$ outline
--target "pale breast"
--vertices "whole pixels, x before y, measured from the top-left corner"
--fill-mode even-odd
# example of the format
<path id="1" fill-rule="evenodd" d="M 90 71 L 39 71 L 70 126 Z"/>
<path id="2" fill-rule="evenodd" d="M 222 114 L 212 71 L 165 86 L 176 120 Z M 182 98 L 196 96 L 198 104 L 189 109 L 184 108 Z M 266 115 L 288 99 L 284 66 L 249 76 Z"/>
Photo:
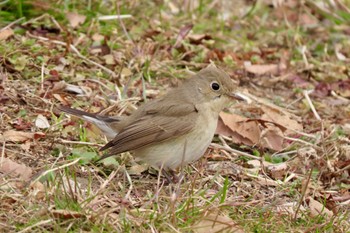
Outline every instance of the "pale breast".
<path id="1" fill-rule="evenodd" d="M 200 114 L 196 123 L 196 125 L 192 131 L 187 134 L 174 139 L 167 140 L 160 143 L 142 148 L 134 151 L 136 157 L 154 167 L 158 168 L 162 167 L 165 169 L 175 169 L 181 166 L 184 166 L 190 163 L 199 159 L 204 153 L 211 142 L 216 129 L 217 123 L 217 117 L 213 114 Z"/>

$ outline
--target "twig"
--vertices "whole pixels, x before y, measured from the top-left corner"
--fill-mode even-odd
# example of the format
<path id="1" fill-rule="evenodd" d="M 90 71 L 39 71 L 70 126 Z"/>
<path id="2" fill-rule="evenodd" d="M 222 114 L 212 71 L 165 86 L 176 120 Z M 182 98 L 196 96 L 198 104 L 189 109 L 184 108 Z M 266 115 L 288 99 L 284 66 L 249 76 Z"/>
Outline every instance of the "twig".
<path id="1" fill-rule="evenodd" d="M 305 45 L 300 49 L 300 52 L 302 56 L 306 69 L 309 69 L 310 67 L 306 54 L 307 49 Z"/>
<path id="2" fill-rule="evenodd" d="M 125 173 L 130 186 L 129 187 L 128 191 L 124 198 L 127 200 L 128 200 L 130 199 L 130 195 L 133 188 L 133 184 L 130 176 L 126 169 L 124 171 Z M 132 203 L 131 199 L 130 201 Z"/>
<path id="3" fill-rule="evenodd" d="M 285 136 L 283 138 L 288 140 L 293 141 L 299 142 L 313 147 L 319 150 L 321 150 L 321 147 L 318 146 L 303 140 L 297 138 L 293 138 Z"/>
<path id="4" fill-rule="evenodd" d="M 250 158 L 255 159 L 261 160 L 263 158 L 256 156 L 237 150 L 232 148 L 228 146 L 223 146 L 215 143 L 211 143 L 210 145 L 216 148 L 225 150 L 232 153 L 236 153 L 236 154 Z"/>
<path id="5" fill-rule="evenodd" d="M 295 177 L 299 176 L 298 175 L 294 173 L 291 173 L 283 182 L 286 184 L 287 183 L 292 179 Z"/>
<path id="6" fill-rule="evenodd" d="M 1 155 L 0 164 L 2 164 L 4 157 L 5 154 L 6 140 L 3 141 L 2 151 Z"/>
<path id="7" fill-rule="evenodd" d="M 40 175 L 33 181 L 30 183 L 32 184 L 36 182 L 44 176 L 45 176 L 49 173 L 54 171 L 59 170 L 63 168 L 68 167 L 75 164 L 79 162 L 81 158 L 78 158 L 76 159 L 71 162 L 55 168 L 47 170 Z"/>
<path id="8" fill-rule="evenodd" d="M 344 11 L 348 14 L 350 14 L 350 10 L 346 5 L 346 4 L 339 0 L 334 0 L 336 4 L 340 9 Z"/>
<path id="9" fill-rule="evenodd" d="M 94 82 L 98 84 L 99 84 L 105 88 L 105 89 L 110 90 L 110 88 L 105 84 L 99 80 L 93 79 L 86 79 L 86 81 L 89 81 Z"/>
<path id="10" fill-rule="evenodd" d="M 307 0 L 305 1 L 309 6 L 309 7 L 317 13 L 319 13 L 319 14 L 333 17 L 339 20 L 343 20 L 342 18 L 332 11 L 321 6 L 321 4 L 318 4 L 318 1 L 311 0 Z"/>
<path id="11" fill-rule="evenodd" d="M 23 17 L 21 18 L 20 18 L 12 22 L 1 29 L 0 28 L 0 32 L 5 30 L 11 27 L 20 21 L 21 21 L 25 18 Z"/>
<path id="12" fill-rule="evenodd" d="M 225 147 L 229 147 L 227 143 L 224 138 L 220 135 L 218 137 L 221 142 Z"/>
<path id="13" fill-rule="evenodd" d="M 136 47 L 135 43 L 134 42 L 127 31 L 125 26 L 123 22 L 121 17 L 118 18 L 122 28 L 125 34 L 129 41 L 131 41 L 134 46 Z M 119 0 L 117 3 L 117 12 L 119 16 L 120 14 Z"/>
<path id="14" fill-rule="evenodd" d="M 105 180 L 97 191 L 96 194 L 97 196 L 102 190 L 106 189 L 105 188 L 108 184 L 115 176 L 119 171 L 119 170 L 121 167 L 120 165 L 117 170 L 115 170 L 109 175 L 107 180 Z"/>
<path id="15" fill-rule="evenodd" d="M 126 15 L 109 15 L 99 16 L 98 19 L 99 20 L 101 21 L 106 20 L 123 19 L 132 18 L 133 16 L 129 14 L 124 14 Z"/>
<path id="16" fill-rule="evenodd" d="M 282 153 L 277 152 L 271 155 L 274 157 L 277 156 L 275 157 L 279 157 L 292 154 L 299 152 L 296 150 L 291 150 L 293 151 L 281 152 Z"/>
<path id="17" fill-rule="evenodd" d="M 47 219 L 49 220 L 44 220 L 36 223 L 18 232 L 19 233 L 23 233 L 33 229 L 33 228 L 43 225 L 47 224 L 53 221 L 53 219 Z"/>
<path id="18" fill-rule="evenodd" d="M 302 132 L 297 130 L 291 129 L 290 128 L 287 130 L 290 130 L 298 134 L 309 138 L 316 139 L 317 139 L 317 136 L 310 134 Z"/>
<path id="19" fill-rule="evenodd" d="M 347 103 L 350 102 L 350 100 L 341 96 L 340 96 L 332 90 L 331 93 L 331 95 Z"/>
<path id="20" fill-rule="evenodd" d="M 302 202 L 305 196 L 308 185 L 310 181 L 312 175 L 313 169 L 310 169 L 310 171 L 305 185 L 304 185 L 300 199 L 298 203 L 298 205 L 294 215 L 293 220 L 296 221 L 297 215 L 300 209 L 301 205 Z"/>
<path id="21" fill-rule="evenodd" d="M 61 139 L 57 140 L 62 143 L 71 144 L 87 145 L 94 146 L 104 146 L 101 144 L 89 142 L 75 141 L 73 141 Z"/>
<path id="22" fill-rule="evenodd" d="M 350 164 L 346 166 L 339 170 L 334 172 L 334 174 L 338 174 L 346 170 L 350 169 Z"/>
<path id="23" fill-rule="evenodd" d="M 286 115 L 292 115 L 291 113 L 284 108 L 278 106 L 272 103 L 267 101 L 267 100 L 260 98 L 257 97 L 250 93 L 246 92 L 244 92 L 243 95 L 247 97 L 260 104 L 264 105 L 273 109 L 279 112 L 281 112 L 285 114 Z"/>
<path id="24" fill-rule="evenodd" d="M 43 61 L 41 68 L 41 90 L 44 90 L 44 78 L 45 68 L 45 64 Z"/>
<path id="25" fill-rule="evenodd" d="M 309 96 L 309 94 L 313 92 L 313 90 L 309 91 L 304 90 L 303 93 L 313 113 L 317 120 L 321 121 L 321 118 L 317 112 Z"/>

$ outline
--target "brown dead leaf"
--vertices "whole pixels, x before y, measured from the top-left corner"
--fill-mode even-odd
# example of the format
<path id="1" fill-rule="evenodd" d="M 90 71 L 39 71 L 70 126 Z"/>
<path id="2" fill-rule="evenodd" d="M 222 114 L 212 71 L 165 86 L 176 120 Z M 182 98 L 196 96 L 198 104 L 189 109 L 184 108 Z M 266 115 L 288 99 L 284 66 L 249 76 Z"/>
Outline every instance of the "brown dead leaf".
<path id="1" fill-rule="evenodd" d="M 25 141 L 24 143 L 20 145 L 21 148 L 26 151 L 30 151 L 29 150 L 31 146 L 31 142 L 29 141 Z"/>
<path id="2" fill-rule="evenodd" d="M 214 213 L 210 213 L 205 216 L 199 221 L 192 226 L 192 230 L 196 233 L 215 233 L 222 232 L 227 233 L 231 232 L 242 233 L 244 232 L 242 228 L 229 217 L 227 216 Z"/>
<path id="3" fill-rule="evenodd" d="M 18 176 L 24 180 L 26 181 L 30 179 L 32 175 L 32 169 L 23 164 L 19 164 L 7 158 L 1 158 L 0 161 L 0 172 L 6 175 L 17 176 Z"/>
<path id="4" fill-rule="evenodd" d="M 5 132 L 4 131 L 3 136 L 4 140 L 8 141 L 17 142 L 23 142 L 34 138 L 34 133 L 11 130 L 9 130 Z"/>
<path id="5" fill-rule="evenodd" d="M 137 163 L 133 164 L 128 170 L 128 173 L 132 175 L 141 175 L 142 172 L 146 171 L 149 167 L 148 165 L 144 164 L 138 164 Z"/>
<path id="6" fill-rule="evenodd" d="M 72 27 L 75 28 L 79 25 L 84 23 L 86 18 L 86 16 L 78 14 L 79 13 L 70 12 L 66 14 L 66 17 Z"/>
<path id="7" fill-rule="evenodd" d="M 271 177 L 275 179 L 282 180 L 286 177 L 286 173 L 288 169 L 287 164 L 285 163 L 280 163 L 282 164 L 272 165 L 268 166 L 267 169 L 268 172 Z"/>
<path id="8" fill-rule="evenodd" d="M 180 29 L 180 30 L 175 43 L 173 47 L 176 48 L 180 47 L 181 43 L 184 39 L 190 32 L 192 29 L 194 25 L 193 24 L 189 24 L 184 26 Z"/>
<path id="9" fill-rule="evenodd" d="M 279 151 L 283 149 L 283 143 L 284 137 L 282 130 L 274 125 L 270 123 L 266 123 L 265 126 L 267 127 L 263 129 L 261 133 L 261 140 L 260 142 L 263 147 L 268 148 Z"/>
<path id="10" fill-rule="evenodd" d="M 100 42 L 98 41 L 103 41 L 104 40 L 104 36 L 97 33 L 95 33 L 92 35 L 92 39 L 95 41 Z"/>
<path id="11" fill-rule="evenodd" d="M 257 75 L 262 75 L 266 74 L 277 75 L 281 73 L 281 71 L 285 70 L 286 68 L 286 66 L 285 65 L 277 64 L 267 64 L 265 65 L 245 65 L 245 68 L 247 72 Z"/>
<path id="12" fill-rule="evenodd" d="M 245 144 L 248 145 L 252 145 L 258 142 L 260 137 L 260 130 L 256 122 L 252 121 L 249 121 L 249 119 L 235 114 L 229 114 L 224 112 L 220 112 L 218 127 L 215 133 L 221 134 L 232 137 L 232 141 L 235 143 Z"/>
<path id="13" fill-rule="evenodd" d="M 69 105 L 69 103 L 64 96 L 57 94 L 53 94 L 53 97 L 58 100 L 61 104 L 65 105 Z"/>
<path id="14" fill-rule="evenodd" d="M 261 111 L 262 109 L 264 113 L 261 117 L 262 120 L 272 122 L 287 129 L 289 129 L 295 131 L 301 131 L 303 130 L 303 126 L 297 121 L 297 117 L 285 111 L 283 112 L 280 110 L 275 109 L 268 106 L 261 106 Z"/>
<path id="15" fill-rule="evenodd" d="M 39 199 L 43 199 L 45 196 L 45 187 L 41 182 L 37 181 L 35 182 L 30 184 L 30 191 L 28 196 L 34 197 L 34 198 L 38 200 Z"/>
<path id="16" fill-rule="evenodd" d="M 264 102 L 260 100 L 259 105 L 240 106 L 240 111 L 245 113 L 245 115 L 249 115 L 250 119 L 236 114 L 232 114 L 221 112 L 219 118 L 216 133 L 231 137 L 233 142 L 239 144 L 243 144 L 251 146 L 256 145 L 264 148 L 268 148 L 273 150 L 278 151 L 284 148 L 284 136 L 291 134 L 295 134 L 295 131 L 302 131 L 303 127 L 299 122 L 301 120 L 296 116 L 281 108 L 270 103 L 264 104 Z"/>
<path id="17" fill-rule="evenodd" d="M 253 145 L 259 145 L 263 147 L 268 148 L 275 150 L 281 150 L 283 143 L 283 134 L 282 130 L 278 127 L 272 124 L 267 122 L 263 124 L 258 120 L 251 120 L 247 118 L 234 114 L 230 114 L 222 112 L 220 115 L 217 128 L 216 133 L 231 137 L 233 142 L 238 144 Z"/>
<path id="18" fill-rule="evenodd" d="M 109 65 L 115 65 L 116 63 L 115 59 L 114 61 L 114 56 L 111 54 L 106 54 L 108 55 L 104 55 L 103 57 L 105 61 L 106 64 Z"/>
<path id="19" fill-rule="evenodd" d="M 315 200 L 311 197 L 308 197 L 307 200 L 310 210 L 310 214 L 312 217 L 316 217 L 320 215 L 324 215 L 326 218 L 331 219 L 329 218 L 333 217 L 333 212 L 329 210 L 321 203 Z"/>
<path id="20" fill-rule="evenodd" d="M 4 30 L 0 30 L 0 41 L 5 40 L 10 37 L 14 34 L 13 30 L 10 28 Z"/>
<path id="21" fill-rule="evenodd" d="M 203 40 L 209 40 L 213 38 L 210 35 L 206 34 L 192 34 L 188 36 L 188 37 L 190 41 L 190 43 L 194 44 L 198 44 L 202 43 Z"/>

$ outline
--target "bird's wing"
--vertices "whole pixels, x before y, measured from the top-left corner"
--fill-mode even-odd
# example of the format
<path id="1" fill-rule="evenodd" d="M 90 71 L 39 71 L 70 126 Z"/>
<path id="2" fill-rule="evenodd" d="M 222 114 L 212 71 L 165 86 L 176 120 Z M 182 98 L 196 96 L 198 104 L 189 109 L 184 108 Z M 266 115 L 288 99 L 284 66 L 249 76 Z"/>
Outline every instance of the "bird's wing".
<path id="1" fill-rule="evenodd" d="M 154 143 L 159 142 L 186 134 L 192 130 L 195 124 L 198 114 L 196 108 L 192 105 L 188 106 L 181 106 L 176 108 L 181 112 L 180 116 L 168 114 L 174 110 L 167 109 L 157 113 L 153 111 L 136 120 L 124 128 L 116 137 L 100 149 L 102 150 L 110 149 L 109 150 L 108 154 L 104 155 L 101 159 L 127 151 L 135 150 Z"/>

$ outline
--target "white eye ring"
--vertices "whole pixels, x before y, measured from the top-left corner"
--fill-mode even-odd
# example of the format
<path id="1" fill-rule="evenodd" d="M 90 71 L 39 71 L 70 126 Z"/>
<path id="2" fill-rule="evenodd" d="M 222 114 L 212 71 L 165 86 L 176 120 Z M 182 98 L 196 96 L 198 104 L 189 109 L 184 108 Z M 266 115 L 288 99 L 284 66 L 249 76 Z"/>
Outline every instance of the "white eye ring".
<path id="1" fill-rule="evenodd" d="M 221 88 L 219 83 L 215 81 L 213 81 L 210 85 L 211 89 L 215 91 L 221 90 L 219 89 Z"/>

